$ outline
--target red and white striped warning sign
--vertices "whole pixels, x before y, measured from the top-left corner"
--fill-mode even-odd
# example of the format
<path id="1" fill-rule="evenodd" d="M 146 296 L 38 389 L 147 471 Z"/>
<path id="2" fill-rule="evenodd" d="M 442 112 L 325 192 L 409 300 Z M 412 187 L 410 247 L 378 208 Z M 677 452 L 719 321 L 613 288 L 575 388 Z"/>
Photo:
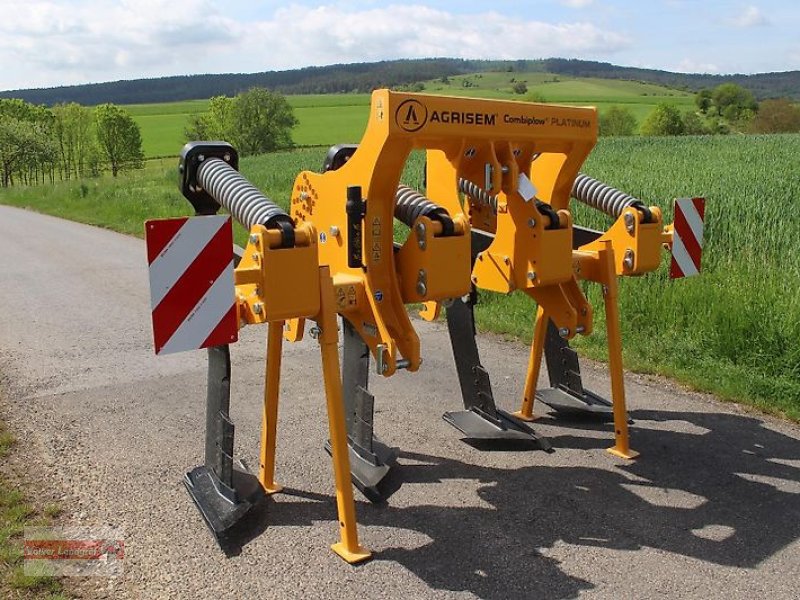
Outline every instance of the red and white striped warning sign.
<path id="1" fill-rule="evenodd" d="M 703 237 L 705 202 L 705 198 L 694 198 L 690 199 L 679 199 L 675 202 L 672 256 L 670 275 L 672 279 L 696 275 L 700 272 L 703 241 Z"/>
<path id="2" fill-rule="evenodd" d="M 179 218 L 147 221 L 145 225 L 149 270 L 152 316 L 155 350 L 158 355 L 231 343 L 238 339 L 238 326 L 234 288 L 232 227 L 230 216 L 205 216 L 190 218 Z"/>

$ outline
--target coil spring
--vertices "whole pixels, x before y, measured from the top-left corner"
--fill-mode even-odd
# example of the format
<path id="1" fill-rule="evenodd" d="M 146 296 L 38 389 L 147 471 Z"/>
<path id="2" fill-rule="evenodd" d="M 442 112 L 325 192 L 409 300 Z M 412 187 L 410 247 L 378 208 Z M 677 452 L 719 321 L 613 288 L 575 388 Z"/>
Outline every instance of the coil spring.
<path id="1" fill-rule="evenodd" d="M 636 198 L 603 183 L 584 174 L 580 173 L 575 180 L 571 194 L 575 199 L 608 215 L 615 218 L 619 217 L 627 207 L 643 208 L 644 204 Z"/>
<path id="2" fill-rule="evenodd" d="M 472 198 L 480 204 L 488 205 L 495 214 L 497 211 L 497 196 L 492 195 L 476 184 L 466 179 L 460 178 L 458 182 L 459 191 Z"/>
<path id="3" fill-rule="evenodd" d="M 274 228 L 280 223 L 292 223 L 290 216 L 276 204 L 268 198 L 227 163 L 217 158 L 209 158 L 204 161 L 197 170 L 197 179 L 199 184 L 218 202 L 227 209 L 236 220 L 249 229 L 254 225 L 262 225 L 268 228 Z"/>
<path id="4" fill-rule="evenodd" d="M 447 212 L 444 209 L 431 201 L 423 195 L 408 186 L 399 185 L 395 197 L 395 204 L 394 217 L 406 225 L 412 227 L 414 223 L 420 216 L 430 217 L 438 217 Z"/>

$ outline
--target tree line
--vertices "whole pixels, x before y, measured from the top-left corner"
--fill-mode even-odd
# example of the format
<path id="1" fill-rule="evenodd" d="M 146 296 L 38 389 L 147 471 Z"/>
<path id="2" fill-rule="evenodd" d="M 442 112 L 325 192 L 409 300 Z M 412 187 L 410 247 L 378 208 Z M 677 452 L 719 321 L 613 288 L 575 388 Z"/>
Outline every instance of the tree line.
<path id="1" fill-rule="evenodd" d="M 110 171 L 115 178 L 120 171 L 141 167 L 143 163 L 141 132 L 133 118 L 121 107 L 106 103 L 92 108 L 73 103 L 60 104 L 51 108 L 32 104 L 20 99 L 0 99 L 0 163 L 2 188 L 17 184 L 28 185 L 97 176 L 104 171 Z M 208 112 L 192 117 L 184 133 L 187 140 L 223 139 L 233 144 L 242 155 L 259 154 L 293 146 L 290 130 L 297 125 L 297 119 L 284 96 L 262 88 L 253 88 L 234 97 L 218 96 L 210 99 Z"/>
<path id="2" fill-rule="evenodd" d="M 650 136 L 725 134 L 733 132 L 744 133 L 800 133 L 800 107 L 788 98 L 768 99 L 758 102 L 751 91 L 734 83 L 723 83 L 712 89 L 703 89 L 695 95 L 696 111 L 690 110 L 682 113 L 675 105 L 667 103 L 659 104 L 640 125 L 631 111 L 623 106 L 612 106 L 600 115 L 600 134 L 606 136 L 624 136 L 639 133 Z"/>
<path id="3" fill-rule="evenodd" d="M 531 60 L 476 60 L 437 58 L 346 64 L 247 74 L 211 74 L 155 78 L 61 87 L 0 92 L 0 97 L 22 98 L 30 102 L 52 106 L 59 103 L 77 102 L 88 106 L 108 102 L 120 104 L 155 103 L 207 98 L 220 95 L 233 96 L 254 87 L 265 87 L 283 94 L 317 94 L 359 92 L 366 93 L 380 87 L 395 87 L 431 80 L 486 71 L 538 72 L 577 77 L 593 77 L 642 81 L 695 91 L 725 83 L 735 83 L 753 91 L 758 99 L 781 97 L 800 99 L 800 71 L 746 75 L 717 75 L 685 74 L 626 67 L 592 61 L 557 59 Z"/>
<path id="4" fill-rule="evenodd" d="M 143 163 L 140 128 L 124 109 L 108 103 L 91 108 L 74 103 L 56 105 L 51 108 L 30 103 L 20 99 L 0 99 L 0 186 L 7 187 L 17 184 L 29 185 L 98 175 L 108 169 L 115 177 L 121 170 L 141 167 Z"/>

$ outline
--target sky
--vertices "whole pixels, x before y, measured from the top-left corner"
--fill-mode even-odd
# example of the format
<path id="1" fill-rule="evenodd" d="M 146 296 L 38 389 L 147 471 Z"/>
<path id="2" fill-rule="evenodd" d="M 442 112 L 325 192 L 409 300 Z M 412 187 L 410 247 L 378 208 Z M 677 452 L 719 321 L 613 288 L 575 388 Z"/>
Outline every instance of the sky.
<path id="1" fill-rule="evenodd" d="M 500 59 L 576 58 L 681 72 L 736 73 L 800 70 L 800 0 L 704 1 L 672 0 L 491 0 L 478 2 L 468 0 L 344 1 L 174 0 L 0 0 L 0 90 L 55 86 L 196 73 L 255 72 L 387 59 L 437 57 Z"/>

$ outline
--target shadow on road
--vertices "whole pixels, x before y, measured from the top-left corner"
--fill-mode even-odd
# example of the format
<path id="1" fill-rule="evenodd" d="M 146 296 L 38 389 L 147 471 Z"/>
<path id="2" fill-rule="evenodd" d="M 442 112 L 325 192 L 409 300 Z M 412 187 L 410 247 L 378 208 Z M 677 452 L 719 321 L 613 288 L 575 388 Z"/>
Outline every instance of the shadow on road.
<path id="1" fill-rule="evenodd" d="M 632 551 L 649 547 L 721 565 L 752 568 L 798 538 L 800 526 L 800 440 L 769 430 L 759 418 L 725 414 L 636 411 L 635 447 L 644 452 L 640 459 L 611 470 L 587 467 L 527 467 L 516 469 L 487 468 L 445 458 L 405 452 L 401 457 L 403 483 L 435 484 L 449 479 L 477 480 L 483 484 L 477 492 L 482 502 L 465 499 L 466 507 L 422 505 L 402 507 L 359 504 L 358 513 L 361 524 L 410 529 L 432 540 L 419 548 L 388 548 L 375 555 L 376 560 L 399 562 L 436 590 L 469 591 L 484 599 L 523 597 L 569 598 L 594 584 L 563 572 L 557 561 L 540 552 L 558 543 Z M 296 525 L 329 519 L 336 510 L 331 497 L 299 494 L 318 501 L 269 503 L 264 526 Z M 586 438 L 571 434 L 552 439 L 556 447 L 607 447 L 608 439 Z M 689 434 L 668 430 L 670 421 L 688 421 Z"/>

